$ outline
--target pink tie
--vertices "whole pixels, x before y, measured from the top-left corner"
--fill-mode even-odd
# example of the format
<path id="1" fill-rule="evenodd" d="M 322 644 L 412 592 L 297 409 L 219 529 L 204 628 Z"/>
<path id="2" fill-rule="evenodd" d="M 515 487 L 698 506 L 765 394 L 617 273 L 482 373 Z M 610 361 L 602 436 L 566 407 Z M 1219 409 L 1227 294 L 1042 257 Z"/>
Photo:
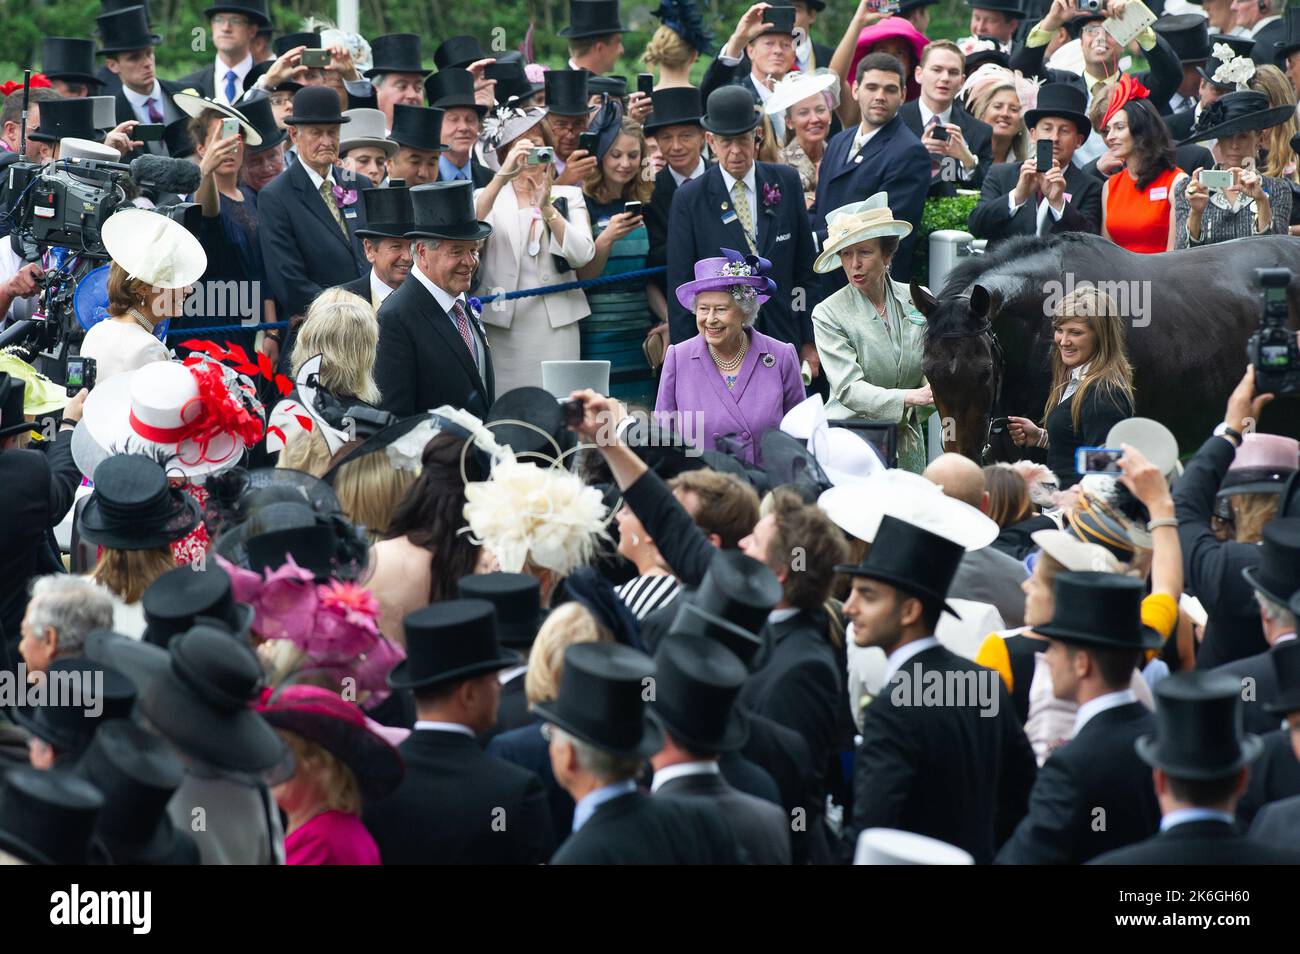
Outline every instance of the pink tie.
<path id="1" fill-rule="evenodd" d="M 477 367 L 477 355 L 464 306 L 458 298 L 453 304 L 453 315 L 458 329 L 465 343 L 471 357 Z"/>

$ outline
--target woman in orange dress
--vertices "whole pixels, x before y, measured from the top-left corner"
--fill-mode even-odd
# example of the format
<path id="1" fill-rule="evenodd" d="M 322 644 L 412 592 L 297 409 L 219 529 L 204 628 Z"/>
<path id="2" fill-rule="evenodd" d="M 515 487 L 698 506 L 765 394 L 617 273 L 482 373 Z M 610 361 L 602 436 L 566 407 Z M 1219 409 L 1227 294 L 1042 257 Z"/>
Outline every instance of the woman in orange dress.
<path id="1" fill-rule="evenodd" d="M 1161 253 L 1175 248 L 1173 201 L 1176 184 L 1187 175 L 1175 166 L 1173 144 L 1166 127 L 1147 97 L 1148 90 L 1125 73 L 1115 89 L 1101 126 L 1106 144 L 1114 156 L 1124 162 L 1124 167 L 1109 178 L 1103 188 L 1102 236 L 1131 251 L 1141 253 Z"/>

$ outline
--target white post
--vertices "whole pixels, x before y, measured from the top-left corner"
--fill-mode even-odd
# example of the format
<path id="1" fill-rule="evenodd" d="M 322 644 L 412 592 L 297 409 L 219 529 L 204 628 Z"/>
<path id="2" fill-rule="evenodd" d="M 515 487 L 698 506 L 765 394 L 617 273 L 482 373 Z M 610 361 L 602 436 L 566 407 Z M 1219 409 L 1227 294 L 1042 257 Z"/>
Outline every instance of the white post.
<path id="1" fill-rule="evenodd" d="M 346 33 L 360 34 L 359 23 L 359 7 L 358 0 L 337 0 L 336 9 L 336 22 L 340 30 Z"/>

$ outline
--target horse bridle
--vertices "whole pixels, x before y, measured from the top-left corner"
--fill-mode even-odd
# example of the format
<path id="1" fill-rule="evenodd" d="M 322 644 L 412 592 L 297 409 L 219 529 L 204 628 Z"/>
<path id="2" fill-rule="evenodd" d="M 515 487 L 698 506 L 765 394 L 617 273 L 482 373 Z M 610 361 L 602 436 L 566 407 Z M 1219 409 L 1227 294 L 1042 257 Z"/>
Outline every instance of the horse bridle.
<path id="1" fill-rule="evenodd" d="M 1002 390 L 1004 374 L 1004 353 L 991 321 L 986 321 L 980 328 L 969 330 L 943 333 L 935 336 L 940 339 L 959 339 L 977 337 L 987 337 L 993 362 L 993 373 L 995 377 L 994 397 L 990 407 L 989 418 L 985 439 L 981 452 L 981 464 L 985 461 L 991 449 L 991 440 L 995 423 L 1005 416 L 1002 412 Z"/>

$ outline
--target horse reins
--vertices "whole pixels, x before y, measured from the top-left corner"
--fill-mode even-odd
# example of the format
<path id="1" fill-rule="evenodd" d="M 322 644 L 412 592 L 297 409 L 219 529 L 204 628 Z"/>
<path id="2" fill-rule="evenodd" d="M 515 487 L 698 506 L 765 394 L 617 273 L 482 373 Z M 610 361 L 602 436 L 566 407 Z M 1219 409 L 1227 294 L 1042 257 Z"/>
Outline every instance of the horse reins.
<path id="1" fill-rule="evenodd" d="M 977 337 L 986 337 L 989 342 L 990 352 L 993 359 L 993 373 L 995 377 L 994 397 L 990 407 L 989 419 L 984 443 L 981 452 L 981 463 L 986 459 L 991 449 L 991 439 L 995 422 L 1002 418 L 1002 390 L 1004 374 L 1004 353 L 991 321 L 986 321 L 980 328 L 964 331 L 942 333 L 934 337 L 941 339 L 959 339 Z"/>

